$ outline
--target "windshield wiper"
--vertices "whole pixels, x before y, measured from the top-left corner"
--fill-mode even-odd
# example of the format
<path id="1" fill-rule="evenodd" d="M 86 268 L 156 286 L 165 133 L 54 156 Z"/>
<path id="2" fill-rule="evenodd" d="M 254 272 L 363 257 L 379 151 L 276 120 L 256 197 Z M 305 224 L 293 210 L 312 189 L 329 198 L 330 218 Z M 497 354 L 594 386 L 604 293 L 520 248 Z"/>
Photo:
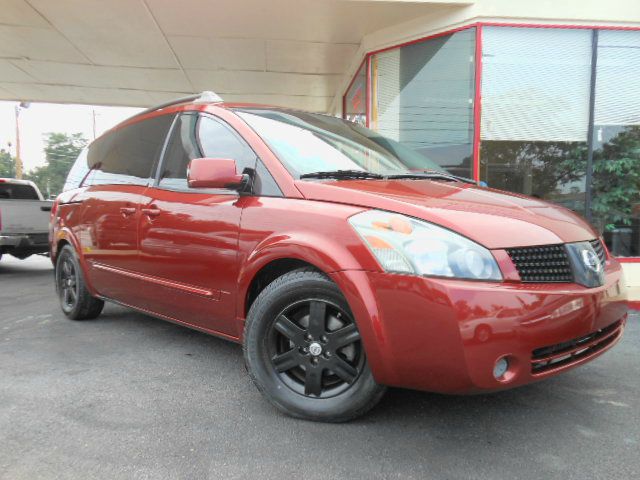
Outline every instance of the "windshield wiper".
<path id="1" fill-rule="evenodd" d="M 359 170 L 336 170 L 334 171 L 321 171 L 308 173 L 300 175 L 300 179 L 310 178 L 325 179 L 384 179 L 382 175 L 375 173 Z"/>
<path id="2" fill-rule="evenodd" d="M 477 185 L 476 181 L 472 179 L 434 170 L 426 170 L 418 172 L 410 172 L 398 174 L 393 174 L 385 176 L 386 179 L 438 179 L 462 182 Z"/>

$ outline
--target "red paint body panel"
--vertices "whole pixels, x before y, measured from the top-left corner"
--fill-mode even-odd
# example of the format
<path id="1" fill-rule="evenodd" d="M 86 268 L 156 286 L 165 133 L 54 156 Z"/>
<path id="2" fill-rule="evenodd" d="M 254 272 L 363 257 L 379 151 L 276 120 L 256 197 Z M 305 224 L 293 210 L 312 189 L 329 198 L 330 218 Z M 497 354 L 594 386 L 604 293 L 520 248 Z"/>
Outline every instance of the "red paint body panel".
<path id="1" fill-rule="evenodd" d="M 367 181 L 295 181 L 264 141 L 224 104 L 198 105 L 173 106 L 132 119 L 116 128 L 163 113 L 190 110 L 206 111 L 224 120 L 243 137 L 270 172 L 282 192 L 282 197 L 246 196 L 231 192 L 174 191 L 151 186 L 109 185 L 86 187 L 60 194 L 52 219 L 52 261 L 56 258 L 60 241 L 69 242 L 76 250 L 91 292 L 159 317 L 235 341 L 241 341 L 251 284 L 262 269 L 272 262 L 288 258 L 305 262 L 328 274 L 342 290 L 354 314 L 374 376 L 383 384 L 451 393 L 470 393 L 526 384 L 589 360 L 612 346 L 621 334 L 627 307 L 620 265 L 614 258 L 607 261 L 605 286 L 589 289 L 573 284 L 523 284 L 505 249 L 509 247 L 552 244 L 595 239 L 597 235 L 582 219 L 565 209 L 536 199 L 461 184 L 425 180 Z M 441 225 L 492 249 L 503 276 L 503 282 L 478 282 L 385 273 L 348 221 L 350 216 L 371 208 L 397 212 Z M 611 342 L 594 354 L 543 374 L 531 374 L 531 354 L 535 349 L 572 340 L 616 323 L 621 322 Z M 506 354 L 513 359 L 509 380 L 496 381 L 491 373 L 496 360 Z"/>
<path id="2" fill-rule="evenodd" d="M 609 262 L 606 286 L 594 290 L 572 285 L 509 285 L 455 280 L 433 279 L 373 272 L 349 271 L 333 273 L 332 277 L 346 295 L 358 322 L 371 366 L 378 382 L 385 384 L 444 393 L 474 393 L 513 387 L 541 379 L 561 371 L 538 375 L 531 375 L 531 354 L 533 350 L 578 338 L 626 318 L 627 307 L 624 301 L 624 291 L 620 291 L 622 274 L 618 263 Z M 507 383 L 496 380 L 492 373 L 495 362 L 503 355 L 509 355 L 514 371 L 513 379 Z M 577 299 L 582 306 L 563 315 L 562 307 Z M 576 362 L 561 369 L 570 368 L 584 362 Z"/>
<path id="3" fill-rule="evenodd" d="M 400 181 L 362 181 L 355 180 L 318 182 L 299 181 L 295 184 L 307 198 L 321 201 L 353 204 L 371 208 L 393 211 L 430 221 L 460 233 L 491 249 L 506 248 L 527 245 L 542 245 L 589 240 L 598 237 L 597 233 L 573 212 L 553 204 L 525 196 L 463 184 L 422 180 Z"/>

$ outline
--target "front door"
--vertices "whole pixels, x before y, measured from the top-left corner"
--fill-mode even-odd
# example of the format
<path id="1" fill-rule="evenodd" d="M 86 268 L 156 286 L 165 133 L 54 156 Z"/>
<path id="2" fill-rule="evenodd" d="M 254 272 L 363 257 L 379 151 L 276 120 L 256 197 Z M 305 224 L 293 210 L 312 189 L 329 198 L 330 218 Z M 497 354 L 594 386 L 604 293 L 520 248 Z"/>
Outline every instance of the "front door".
<path id="1" fill-rule="evenodd" d="M 240 172 L 247 168 L 255 168 L 256 155 L 233 129 L 223 122 L 211 116 L 185 112 L 176 120 L 155 184 L 146 191 L 147 203 L 142 206 L 139 231 L 140 241 L 140 270 L 146 278 L 143 292 L 146 309 L 158 314 L 228 336 L 237 337 L 238 333 L 235 327 L 236 282 L 238 274 L 238 240 L 243 198 L 232 190 L 190 189 L 187 184 L 187 167 L 191 159 L 201 157 L 234 158 Z"/>
<path id="2" fill-rule="evenodd" d="M 89 280 L 101 295 L 136 307 L 138 300 L 138 281 L 135 274 L 138 264 L 138 225 L 144 192 L 151 181 L 151 174 L 158 159 L 173 117 L 169 114 L 140 121 L 106 134 L 91 145 L 88 152 L 88 163 L 93 169 L 85 180 L 85 184 L 89 186 L 76 200 L 82 201 L 80 230 L 77 234 L 84 257 L 87 261 Z"/>

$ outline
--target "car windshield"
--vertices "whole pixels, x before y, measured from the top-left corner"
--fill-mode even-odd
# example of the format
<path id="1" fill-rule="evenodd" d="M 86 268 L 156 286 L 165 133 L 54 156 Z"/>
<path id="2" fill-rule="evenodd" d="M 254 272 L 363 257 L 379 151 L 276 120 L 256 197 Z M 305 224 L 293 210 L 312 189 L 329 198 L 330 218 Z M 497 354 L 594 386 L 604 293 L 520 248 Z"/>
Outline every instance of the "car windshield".
<path id="1" fill-rule="evenodd" d="M 242 109 L 236 111 L 263 139 L 280 159 L 291 174 L 296 178 L 313 176 L 319 173 L 337 172 L 344 177 L 352 176 L 356 178 L 377 178 L 384 176 L 416 173 L 425 171 L 446 173 L 446 171 L 426 156 L 376 132 L 347 121 L 326 115 L 284 110 L 254 109 Z"/>

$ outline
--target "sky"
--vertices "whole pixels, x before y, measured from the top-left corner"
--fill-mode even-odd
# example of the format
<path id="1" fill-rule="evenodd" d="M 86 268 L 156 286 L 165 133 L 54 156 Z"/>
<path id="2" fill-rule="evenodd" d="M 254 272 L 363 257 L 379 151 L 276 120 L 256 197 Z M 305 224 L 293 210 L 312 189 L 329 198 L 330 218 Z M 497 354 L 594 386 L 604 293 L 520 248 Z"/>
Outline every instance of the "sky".
<path id="1" fill-rule="evenodd" d="M 95 114 L 95 136 L 99 135 L 113 126 L 141 110 L 140 108 L 126 107 L 113 107 L 67 104 L 37 103 L 31 103 L 29 107 L 20 109 L 19 120 L 21 144 L 21 155 L 25 172 L 45 163 L 44 146 L 44 134 L 51 132 L 70 133 L 81 133 L 90 141 L 94 139 L 93 111 Z M 0 149 L 7 149 L 7 143 L 11 143 L 10 151 L 15 156 L 16 121 L 15 108 L 19 102 L 0 101 Z"/>

